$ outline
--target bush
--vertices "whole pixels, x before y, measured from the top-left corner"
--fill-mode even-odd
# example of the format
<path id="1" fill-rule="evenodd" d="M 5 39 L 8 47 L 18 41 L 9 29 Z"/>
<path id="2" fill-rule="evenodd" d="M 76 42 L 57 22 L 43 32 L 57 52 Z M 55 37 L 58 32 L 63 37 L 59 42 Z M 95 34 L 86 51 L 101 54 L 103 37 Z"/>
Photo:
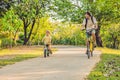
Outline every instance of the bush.
<path id="1" fill-rule="evenodd" d="M 19 44 L 17 45 L 22 44 L 23 44 L 23 40 L 17 40 L 16 42 Z"/>
<path id="2" fill-rule="evenodd" d="M 11 39 L 6 38 L 2 38 L 4 39 L 1 39 L 1 46 L 2 48 L 6 48 L 14 45 L 13 39 L 11 42 Z"/>
<path id="3" fill-rule="evenodd" d="M 24 40 L 24 34 L 22 32 L 19 36 L 19 40 L 15 41 L 19 44 L 17 45 L 23 44 Z"/>

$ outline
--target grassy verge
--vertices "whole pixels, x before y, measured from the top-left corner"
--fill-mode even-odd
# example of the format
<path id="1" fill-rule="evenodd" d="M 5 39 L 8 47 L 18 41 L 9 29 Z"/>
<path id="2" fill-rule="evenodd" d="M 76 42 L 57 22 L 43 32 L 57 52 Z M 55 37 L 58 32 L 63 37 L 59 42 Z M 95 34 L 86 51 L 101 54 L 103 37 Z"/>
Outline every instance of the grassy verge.
<path id="1" fill-rule="evenodd" d="M 23 48 L 18 48 L 6 49 L 0 50 L 0 68 L 2 68 L 4 66 L 16 63 L 17 62 L 18 62 L 29 59 L 38 57 L 42 56 L 41 57 L 43 56 L 43 48 L 37 47 L 21 47 Z M 56 49 L 53 49 L 53 51 L 56 51 Z"/>
<path id="2" fill-rule="evenodd" d="M 120 80 L 120 50 L 117 50 L 105 48 L 99 48 L 97 49 L 102 51 L 101 60 L 96 66 L 92 72 L 91 70 L 91 72 L 88 76 L 88 80 Z"/>
<path id="3" fill-rule="evenodd" d="M 18 62 L 29 59 L 34 58 L 39 56 L 41 55 L 35 54 L 17 54 L 19 55 L 10 56 L 13 58 L 8 57 L 10 58 L 1 59 L 0 62 L 0 68 L 7 65 L 13 64 L 17 62 Z"/>

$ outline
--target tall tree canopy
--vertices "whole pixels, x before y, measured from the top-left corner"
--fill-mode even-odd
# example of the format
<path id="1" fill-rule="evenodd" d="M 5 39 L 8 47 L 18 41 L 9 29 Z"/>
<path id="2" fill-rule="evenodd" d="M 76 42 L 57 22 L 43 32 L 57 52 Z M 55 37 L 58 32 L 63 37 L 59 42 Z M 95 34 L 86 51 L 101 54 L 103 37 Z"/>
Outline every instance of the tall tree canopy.
<path id="1" fill-rule="evenodd" d="M 83 32 L 80 31 L 78 27 L 76 31 L 75 27 L 77 26 L 77 24 L 81 25 L 84 18 L 84 13 L 87 11 L 91 12 L 93 16 L 95 16 L 98 22 L 99 26 L 99 27 L 96 34 L 97 38 L 96 37 L 98 46 L 105 46 L 114 48 L 118 48 L 120 43 L 120 32 L 119 34 L 120 28 L 120 0 L 112 0 L 114 1 L 108 0 L 4 0 L 0 1 L 0 8 L 1 12 L 0 13 L 0 20 L 2 23 L 3 24 L 0 23 L 0 31 L 7 29 L 12 29 L 13 32 L 18 30 L 16 29 L 20 27 L 24 27 L 19 31 L 20 35 L 20 39 L 23 40 L 23 44 L 26 45 L 30 38 L 30 41 L 34 39 L 31 38 L 38 39 L 39 36 L 40 36 L 41 39 L 44 33 L 42 32 L 46 30 L 46 29 L 50 29 L 54 34 L 54 31 L 58 30 L 54 36 L 53 34 L 55 44 L 59 43 L 66 44 L 72 44 L 77 42 L 78 44 L 82 44 L 82 43 L 84 39 L 81 39 L 81 42 L 76 39 L 79 39 L 75 37 L 84 38 L 86 38 L 83 36 Z M 67 36 L 58 35 L 58 33 L 63 34 L 67 34 L 65 30 L 67 25 L 67 29 L 75 29 L 70 34 L 73 37 Z M 40 20 L 42 19 L 46 19 L 48 22 L 46 23 L 45 21 L 45 25 L 43 24 L 44 22 Z M 23 23 L 19 26 L 18 25 L 19 23 Z M 70 24 L 74 25 L 74 26 L 71 27 Z M 57 38 L 61 36 L 64 38 Z M 65 22 L 70 23 L 69 24 L 65 24 L 67 23 Z M 50 24 L 52 26 L 47 26 Z M 34 29 L 39 29 L 39 31 L 37 30 Z M 67 30 L 69 31 L 71 32 L 71 30 Z M 40 35 L 38 36 L 39 33 Z M 74 33 L 74 37 L 73 35 Z"/>
<path id="2" fill-rule="evenodd" d="M 29 40 L 33 30 L 34 26 L 36 22 L 36 19 L 40 18 L 44 16 L 45 16 L 47 8 L 48 8 L 49 0 L 21 0 L 18 4 L 14 6 L 14 8 L 16 12 L 16 13 L 22 21 L 23 22 L 24 30 L 24 45 L 26 45 L 28 41 Z"/>
<path id="3" fill-rule="evenodd" d="M 56 14 L 54 15 L 56 15 L 60 18 L 61 18 L 66 21 L 70 21 L 76 23 L 76 22 L 81 23 L 82 23 L 83 17 L 84 19 L 84 14 L 86 11 L 90 11 L 93 15 L 94 16 L 96 17 L 98 21 L 99 27 L 96 34 L 97 38 L 97 40 L 98 46 L 102 46 L 101 42 L 100 31 L 101 27 L 103 29 L 101 30 L 102 32 L 104 28 L 109 24 L 113 23 L 117 24 L 120 20 L 119 15 L 120 17 L 120 11 L 119 13 L 120 7 L 120 1 L 118 0 L 110 1 L 112 0 L 54 0 L 53 3 L 53 9 L 52 9 Z"/>

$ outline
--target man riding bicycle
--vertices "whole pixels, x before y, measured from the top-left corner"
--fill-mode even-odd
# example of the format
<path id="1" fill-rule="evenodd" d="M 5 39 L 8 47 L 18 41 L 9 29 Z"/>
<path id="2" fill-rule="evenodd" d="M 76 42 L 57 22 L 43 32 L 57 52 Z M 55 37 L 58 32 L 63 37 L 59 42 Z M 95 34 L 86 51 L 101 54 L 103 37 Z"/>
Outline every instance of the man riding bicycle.
<path id="1" fill-rule="evenodd" d="M 85 19 L 83 21 L 83 25 L 82 30 L 85 29 L 86 29 L 86 35 L 87 39 L 86 42 L 86 46 L 88 44 L 89 38 L 90 37 L 87 32 L 87 31 L 91 32 L 91 34 L 93 38 L 94 43 L 94 47 L 96 47 L 96 40 L 95 31 L 98 27 L 97 23 L 96 18 L 91 15 L 90 12 L 86 12 L 85 15 Z"/>

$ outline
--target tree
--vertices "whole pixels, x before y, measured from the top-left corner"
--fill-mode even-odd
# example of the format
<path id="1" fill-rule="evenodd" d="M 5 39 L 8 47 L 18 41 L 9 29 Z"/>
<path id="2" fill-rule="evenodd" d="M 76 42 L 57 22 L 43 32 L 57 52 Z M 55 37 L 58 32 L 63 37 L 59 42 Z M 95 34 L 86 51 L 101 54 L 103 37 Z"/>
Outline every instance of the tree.
<path id="1" fill-rule="evenodd" d="M 18 3 L 19 4 L 14 6 L 16 7 L 14 7 L 16 11 L 16 13 L 22 21 L 23 22 L 24 30 L 24 43 L 22 44 L 26 45 L 28 41 L 29 40 L 33 30 L 34 26 L 36 22 L 36 19 L 40 18 L 44 16 L 45 16 L 46 9 L 48 8 L 48 3 L 51 1 L 47 0 L 22 0 Z"/>
<path id="2" fill-rule="evenodd" d="M 2 31 L 8 32 L 7 31 L 9 32 L 9 36 L 11 40 L 11 45 L 12 47 L 12 43 L 13 41 L 16 46 L 16 37 L 19 30 L 20 30 L 21 22 L 18 18 L 18 17 L 14 12 L 13 8 L 12 7 L 9 9 L 10 10 L 6 12 L 1 19 L 2 29 L 1 27 Z"/>
<path id="3" fill-rule="evenodd" d="M 0 0 L 0 17 L 2 17 L 5 13 L 6 12 L 7 12 L 14 3 L 14 0 Z"/>
<path id="4" fill-rule="evenodd" d="M 54 5 L 53 11 L 56 13 L 54 14 L 60 16 L 58 17 L 65 20 L 66 21 L 70 21 L 74 23 L 78 22 L 79 23 L 81 24 L 84 17 L 84 13 L 87 11 L 90 11 L 97 19 L 99 27 L 96 34 L 97 40 L 96 39 L 98 46 L 102 46 L 102 42 L 103 42 L 100 35 L 103 29 L 101 31 L 101 27 L 102 29 L 104 25 L 106 25 L 114 23 L 118 23 L 120 20 L 120 11 L 119 13 L 120 9 L 120 1 L 116 0 L 113 1 L 109 0 L 71 0 L 73 1 L 69 0 L 54 0 L 53 3 L 54 4 L 53 7 Z"/>
<path id="5" fill-rule="evenodd" d="M 112 45 L 113 45 L 114 42 L 114 45 L 115 46 L 111 46 L 113 48 L 117 47 L 116 46 L 115 44 L 117 44 L 115 43 L 120 41 L 117 40 L 119 32 L 118 30 L 120 29 L 118 27 L 120 26 L 118 24 L 120 20 L 119 15 L 120 17 L 120 11 L 119 13 L 120 7 L 119 9 L 120 5 L 120 1 L 116 0 L 113 1 L 109 0 L 96 0 L 98 1 L 94 2 L 94 5 L 93 3 L 91 8 L 95 7 L 97 8 L 94 8 L 94 12 L 97 12 L 93 14 L 97 14 L 95 15 L 99 17 L 96 18 L 98 18 L 99 24 L 101 28 L 101 32 L 104 31 L 104 32 L 108 32 L 108 33 L 107 35 L 111 37 L 104 38 L 107 40 L 109 39 L 109 41 L 106 41 L 106 43 L 111 42 L 113 42 Z M 104 36 L 102 37 L 106 37 L 106 35 L 105 36 L 103 32 L 103 34 Z M 109 31 L 111 32 L 109 33 L 108 31 Z M 110 45 L 111 43 L 108 44 Z M 107 6 L 106 4 L 107 2 Z M 110 36 L 112 35 L 112 37 Z M 114 32 L 115 31 L 117 32 Z"/>
<path id="6" fill-rule="evenodd" d="M 54 30 L 55 28 L 56 30 L 56 26 L 54 26 L 54 24 L 50 21 L 50 17 L 45 16 L 47 17 L 43 17 L 41 18 L 36 20 L 36 22 L 35 26 L 33 30 L 33 32 L 31 36 L 30 41 L 34 44 L 38 44 L 39 46 L 40 42 L 42 45 L 42 39 L 44 36 L 46 32 L 46 30 L 49 30 L 51 32 L 51 36 Z"/>
<path id="7" fill-rule="evenodd" d="M 70 0 L 53 0 L 52 4 L 53 4 L 51 8 L 52 11 L 56 13 L 55 14 L 51 14 L 55 16 L 52 16 L 56 18 L 57 15 L 57 20 L 58 19 L 62 19 L 63 21 L 67 21 L 79 23 L 83 21 L 81 19 L 83 18 L 82 14 L 84 13 L 82 9 L 76 1 L 77 0 L 75 0 L 71 2 Z M 76 2 L 76 3 L 71 3 L 74 2 Z"/>
<path id="8" fill-rule="evenodd" d="M 93 3 L 95 2 L 92 0 L 80 0 L 82 1 L 76 0 L 72 1 L 68 0 L 54 0 L 53 3 L 55 7 L 53 10 L 54 10 L 61 19 L 61 17 L 66 21 L 68 21 L 81 24 L 84 18 L 84 13 L 87 11 L 94 11 L 94 7 L 93 9 L 91 8 Z M 100 32 L 99 33 L 100 29 L 100 24 L 99 27 L 97 31 L 96 36 L 97 38 L 96 39 L 98 46 L 102 46 L 102 41 L 100 35 L 99 36 Z"/>

